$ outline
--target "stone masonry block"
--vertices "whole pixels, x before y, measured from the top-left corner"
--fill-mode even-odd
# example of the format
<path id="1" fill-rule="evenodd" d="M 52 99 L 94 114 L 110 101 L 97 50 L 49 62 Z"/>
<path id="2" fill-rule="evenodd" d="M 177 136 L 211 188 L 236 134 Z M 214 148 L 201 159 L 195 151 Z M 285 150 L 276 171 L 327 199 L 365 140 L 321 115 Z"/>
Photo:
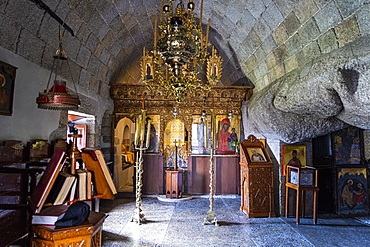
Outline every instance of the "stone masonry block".
<path id="1" fill-rule="evenodd" d="M 355 40 L 359 37 L 361 36 L 359 28 L 355 16 L 353 16 L 342 22 L 342 23 L 335 27 L 335 31 L 339 45 L 339 47 L 342 47 L 348 43 L 349 43 Z"/>
<path id="2" fill-rule="evenodd" d="M 248 58 L 244 64 L 244 68 L 246 71 L 250 71 L 257 66 L 257 61 L 256 57 L 252 54 L 252 55 L 248 57 Z"/>
<path id="3" fill-rule="evenodd" d="M 314 18 L 310 18 L 299 30 L 299 34 L 302 40 L 302 44 L 306 44 L 316 39 L 320 34 L 320 32 Z"/>
<path id="4" fill-rule="evenodd" d="M 82 44 L 86 44 L 87 40 L 88 40 L 91 33 L 91 31 L 87 26 L 85 23 L 83 23 L 78 31 L 78 35 L 75 35 L 81 39 L 82 40 L 80 40 Z"/>
<path id="5" fill-rule="evenodd" d="M 258 19 L 265 9 L 265 7 L 262 1 L 260 0 L 256 0 L 252 1 L 249 1 L 248 6 L 247 8 L 250 13 L 254 16 L 254 18 Z"/>
<path id="6" fill-rule="evenodd" d="M 326 32 L 329 28 L 333 27 L 337 24 L 342 21 L 342 18 L 336 5 L 334 1 L 331 1 L 331 2 L 324 6 L 314 17 L 321 33 Z"/>
<path id="7" fill-rule="evenodd" d="M 262 18 L 260 18 L 256 23 L 254 29 L 256 32 L 256 33 L 261 40 L 262 41 L 264 41 L 271 33 L 272 32 L 266 21 Z"/>
<path id="8" fill-rule="evenodd" d="M 273 30 L 285 19 L 279 9 L 274 2 L 273 0 L 267 7 L 264 13 L 262 13 L 262 16 L 265 20 L 270 29 Z"/>
<path id="9" fill-rule="evenodd" d="M 301 25 L 298 19 L 294 13 L 293 11 L 292 13 L 290 13 L 284 21 L 283 24 L 285 28 L 286 29 L 289 36 L 293 35 L 295 31 L 296 32 L 299 29 Z"/>
<path id="10" fill-rule="evenodd" d="M 270 70 L 276 66 L 277 65 L 277 61 L 274 53 L 270 53 L 266 58 L 266 63 L 269 70 Z"/>
<path id="11" fill-rule="evenodd" d="M 86 47 L 82 46 L 81 46 L 79 51 L 77 59 L 77 63 L 82 67 L 85 68 L 87 67 L 91 56 L 91 52 Z"/>
<path id="12" fill-rule="evenodd" d="M 360 29 L 362 35 L 368 34 L 370 31 L 370 5 L 368 4 L 361 8 L 355 15 Z"/>
<path id="13" fill-rule="evenodd" d="M 294 11 L 296 15 L 300 22 L 300 23 L 304 23 L 315 14 L 318 10 L 318 8 L 315 3 L 314 0 L 307 0 L 303 1 L 299 1 L 297 4 L 295 11 Z"/>
<path id="14" fill-rule="evenodd" d="M 289 37 L 286 29 L 284 25 L 280 25 L 273 31 L 272 35 L 275 41 L 278 46 L 283 44 Z"/>
<path id="15" fill-rule="evenodd" d="M 95 8 L 91 1 L 86 1 L 82 4 L 80 4 L 76 6 L 76 10 L 81 14 L 81 17 L 86 24 L 89 20 L 90 20 L 92 15 L 94 14 Z"/>
<path id="16" fill-rule="evenodd" d="M 80 86 L 84 88 L 88 88 L 89 83 L 91 75 L 87 70 L 83 69 L 82 68 L 80 75 L 79 80 L 77 81 Z"/>
<path id="17" fill-rule="evenodd" d="M 296 56 L 293 56 L 291 57 L 284 62 L 285 69 L 286 73 L 288 73 L 298 68 L 298 62 Z"/>
<path id="18" fill-rule="evenodd" d="M 318 38 L 318 42 L 320 49 L 323 54 L 329 53 L 338 48 L 338 42 L 335 35 L 334 30 L 335 29 L 329 29 L 328 31 L 323 34 Z"/>
<path id="19" fill-rule="evenodd" d="M 363 5 L 365 1 L 345 0 L 347 1 L 336 1 L 337 7 L 338 5 L 339 10 L 343 17 L 344 18 L 348 17 L 349 16 L 354 13 L 357 9 Z M 367 6 L 369 2 L 368 1 Z"/>
<path id="20" fill-rule="evenodd" d="M 43 52 L 44 42 L 39 39 L 34 35 L 27 30 L 23 29 L 20 34 L 19 42 L 17 48 L 17 52 L 18 54 L 35 63 L 40 64 Z"/>
<path id="21" fill-rule="evenodd" d="M 297 33 L 292 36 L 291 37 L 291 38 L 287 40 L 285 44 L 289 54 L 289 56 L 295 55 L 303 46 L 300 35 Z"/>
<path id="22" fill-rule="evenodd" d="M 96 56 L 92 55 L 90 58 L 89 63 L 87 69 L 91 74 L 96 75 L 98 74 L 98 70 L 100 66 L 101 62 Z"/>
<path id="23" fill-rule="evenodd" d="M 108 67 L 104 64 L 102 64 L 104 63 L 100 64 L 98 75 L 98 79 L 102 80 L 103 81 L 107 80 L 106 79 L 107 71 L 108 71 Z"/>
<path id="24" fill-rule="evenodd" d="M 105 98 L 109 98 L 110 96 L 110 88 L 108 83 L 102 82 L 100 86 L 100 92 L 99 92 L 101 96 Z"/>
<path id="25" fill-rule="evenodd" d="M 100 82 L 99 81 L 95 76 L 91 76 L 90 79 L 89 89 L 96 93 L 100 92 L 99 91 L 99 86 Z"/>
<path id="26" fill-rule="evenodd" d="M 16 45 L 18 41 L 19 34 L 21 31 L 21 27 L 18 23 L 14 22 L 10 19 L 6 17 L 0 21 L 0 46 L 12 51 L 16 51 Z"/>
<path id="27" fill-rule="evenodd" d="M 265 53 L 265 54 L 269 54 L 273 52 L 277 47 L 277 46 L 272 36 L 270 35 L 262 44 L 261 46 Z"/>
<path id="28" fill-rule="evenodd" d="M 281 64 L 277 64 L 274 68 L 273 67 L 274 73 L 277 79 L 281 77 L 285 74 L 285 68 L 283 63 L 279 63 Z"/>
<path id="29" fill-rule="evenodd" d="M 261 61 L 265 59 L 266 55 L 264 51 L 263 51 L 261 47 L 262 46 L 258 47 L 254 53 L 255 57 L 256 55 L 257 61 Z"/>
<path id="30" fill-rule="evenodd" d="M 116 39 L 116 38 L 113 32 L 111 31 L 109 31 L 103 39 L 102 42 L 104 46 L 108 49 L 113 45 Z"/>
<path id="31" fill-rule="evenodd" d="M 308 62 L 317 58 L 321 55 L 320 49 L 316 41 L 312 42 L 303 48 L 304 55 L 305 59 Z"/>
<path id="32" fill-rule="evenodd" d="M 102 63 L 107 64 L 109 60 L 111 55 L 109 51 L 104 47 L 102 50 L 102 51 L 99 58 L 100 59 Z"/>
<path id="33" fill-rule="evenodd" d="M 278 47 L 274 52 L 276 58 L 278 62 L 281 62 L 287 59 L 288 58 L 288 54 L 287 47 L 285 45 L 281 45 L 283 46 Z"/>

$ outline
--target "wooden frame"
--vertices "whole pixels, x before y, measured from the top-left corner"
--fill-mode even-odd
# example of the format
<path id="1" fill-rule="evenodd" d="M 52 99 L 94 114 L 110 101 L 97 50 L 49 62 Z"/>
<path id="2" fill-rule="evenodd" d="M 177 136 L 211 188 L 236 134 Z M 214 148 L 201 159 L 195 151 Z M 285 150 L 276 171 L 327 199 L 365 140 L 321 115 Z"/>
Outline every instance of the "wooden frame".
<path id="1" fill-rule="evenodd" d="M 262 147 L 257 147 L 250 146 L 246 147 L 243 148 L 246 148 L 248 155 L 252 163 L 253 162 L 266 162 L 266 158 L 264 154 L 263 153 Z"/>
<path id="2" fill-rule="evenodd" d="M 236 148 L 238 147 L 231 145 L 235 142 L 240 141 L 240 120 L 238 115 L 233 116 L 233 118 L 231 121 L 228 119 L 228 115 L 216 115 L 216 125 L 217 127 L 215 135 L 216 137 L 215 144 L 216 150 L 216 154 L 220 154 L 229 155 L 235 154 Z M 226 129 L 222 129 L 225 124 Z"/>
<path id="3" fill-rule="evenodd" d="M 253 136 L 249 136 L 248 139 L 241 142 L 240 148 L 243 149 L 248 164 L 253 163 L 259 164 L 270 163 L 272 162 L 265 148 L 263 143 L 257 139 L 252 139 L 256 137 Z"/>
<path id="4" fill-rule="evenodd" d="M 4 62 L 0 62 L 0 114 L 3 115 L 7 115 L 11 116 L 12 114 L 13 103 L 14 87 L 15 82 L 16 70 L 17 68 L 10 65 Z"/>
<path id="5" fill-rule="evenodd" d="M 297 156 L 296 156 L 299 160 L 303 168 L 304 167 L 306 166 L 306 146 L 304 145 L 282 145 L 282 175 L 285 176 L 286 176 L 286 167 L 289 162 L 292 158 L 292 154 L 293 150 L 296 150 L 297 152 Z"/>

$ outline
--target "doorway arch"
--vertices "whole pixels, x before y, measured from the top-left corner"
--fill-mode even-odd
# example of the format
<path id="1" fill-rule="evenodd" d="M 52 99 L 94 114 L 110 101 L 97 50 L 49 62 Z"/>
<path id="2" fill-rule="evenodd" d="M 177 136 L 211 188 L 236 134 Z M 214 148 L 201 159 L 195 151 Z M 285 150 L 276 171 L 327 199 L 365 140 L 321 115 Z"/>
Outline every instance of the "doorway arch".
<path id="1" fill-rule="evenodd" d="M 135 128 L 135 123 L 130 119 L 125 117 L 118 122 L 116 127 L 114 131 L 114 165 L 115 163 L 114 172 L 114 178 L 116 186 L 118 192 L 133 192 L 134 186 L 133 181 L 134 173 L 134 169 L 133 165 L 130 166 L 129 163 L 133 164 L 133 160 L 128 160 L 126 155 L 122 153 L 127 151 L 127 154 L 132 155 L 133 150 L 133 146 L 131 145 L 134 140 Z"/>

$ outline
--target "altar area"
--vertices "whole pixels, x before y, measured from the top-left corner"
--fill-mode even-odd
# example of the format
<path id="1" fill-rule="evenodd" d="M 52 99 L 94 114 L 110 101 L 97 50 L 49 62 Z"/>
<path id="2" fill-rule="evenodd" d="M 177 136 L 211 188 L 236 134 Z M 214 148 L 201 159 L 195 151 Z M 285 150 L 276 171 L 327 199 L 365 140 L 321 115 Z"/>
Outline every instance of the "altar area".
<path id="1" fill-rule="evenodd" d="M 135 165 L 127 164 L 127 155 L 123 152 L 132 152 L 136 162 L 137 158 L 133 143 L 135 139 L 135 131 L 137 127 L 137 117 L 144 108 L 146 112 L 146 127 L 150 119 L 149 133 L 145 130 L 144 136 L 150 138 L 150 144 L 143 154 L 143 178 L 142 193 L 150 195 L 166 195 L 166 171 L 182 170 L 182 193 L 192 195 L 204 195 L 209 194 L 211 148 L 214 147 L 213 161 L 215 178 L 214 185 L 216 195 L 240 195 L 240 172 L 238 151 L 240 140 L 244 140 L 244 135 L 241 130 L 241 115 L 240 108 L 243 101 L 251 88 L 250 86 L 214 86 L 211 91 L 199 90 L 195 96 L 187 96 L 182 103 L 177 104 L 173 101 L 167 99 L 166 95 L 158 95 L 158 92 L 148 91 L 145 86 L 131 85 L 112 85 L 111 93 L 115 103 L 115 110 L 113 121 L 115 128 L 114 145 L 115 143 L 114 178 L 118 192 L 134 192 L 135 178 Z M 211 131 L 211 109 L 213 109 L 215 117 L 215 137 L 212 143 L 210 139 Z"/>

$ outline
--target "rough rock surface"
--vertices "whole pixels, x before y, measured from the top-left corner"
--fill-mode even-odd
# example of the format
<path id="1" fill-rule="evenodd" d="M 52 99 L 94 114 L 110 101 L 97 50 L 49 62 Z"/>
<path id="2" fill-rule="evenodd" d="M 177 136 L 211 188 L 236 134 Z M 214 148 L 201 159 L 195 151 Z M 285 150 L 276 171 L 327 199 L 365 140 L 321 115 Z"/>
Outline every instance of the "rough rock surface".
<path id="1" fill-rule="evenodd" d="M 334 55 L 326 56 L 290 73 L 253 95 L 252 99 L 243 106 L 243 123 L 246 136 L 252 133 L 256 135 L 262 135 L 269 139 L 278 139 L 288 143 L 293 143 L 326 134 L 350 125 L 366 129 L 370 129 L 370 86 L 369 79 L 370 55 L 366 54 L 360 57 L 344 57 L 338 52 Z"/>

